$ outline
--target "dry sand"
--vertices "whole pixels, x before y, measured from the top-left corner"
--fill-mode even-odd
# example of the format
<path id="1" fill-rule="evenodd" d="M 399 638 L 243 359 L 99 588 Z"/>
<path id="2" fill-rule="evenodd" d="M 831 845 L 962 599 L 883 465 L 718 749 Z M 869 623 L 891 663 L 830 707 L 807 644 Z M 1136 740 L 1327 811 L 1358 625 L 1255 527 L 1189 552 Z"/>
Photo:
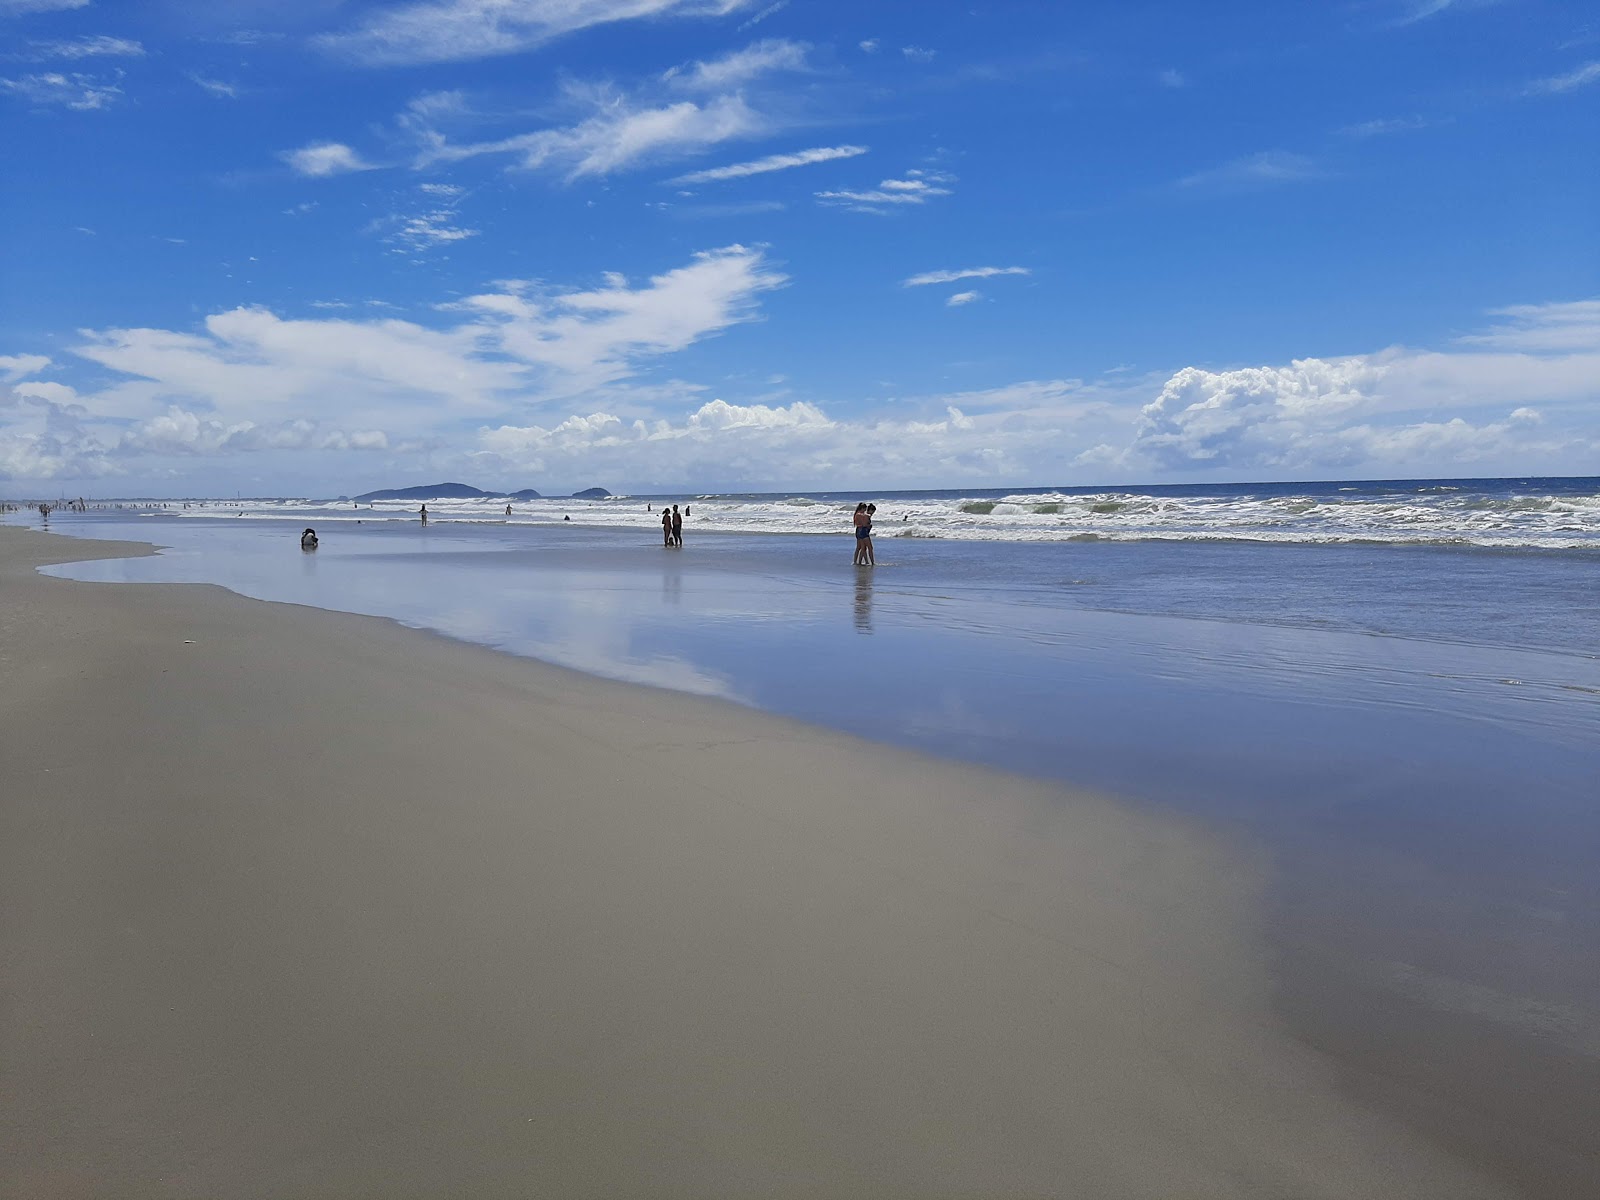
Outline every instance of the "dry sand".
<path id="1" fill-rule="evenodd" d="M 254 602 L 206 586 L 84 585 L 37 576 L 37 564 L 129 552 L 127 548 L 0 528 L 0 1194 L 9 1197 L 1011 1196 L 1126 1197 L 1484 1197 L 1504 1194 L 1467 1166 L 1338 1093 L 1333 1066 L 1292 1041 L 1274 1019 L 1253 921 L 1261 866 L 1197 828 L 1091 796 L 897 751 L 715 702 L 609 683 L 367 619 Z"/>

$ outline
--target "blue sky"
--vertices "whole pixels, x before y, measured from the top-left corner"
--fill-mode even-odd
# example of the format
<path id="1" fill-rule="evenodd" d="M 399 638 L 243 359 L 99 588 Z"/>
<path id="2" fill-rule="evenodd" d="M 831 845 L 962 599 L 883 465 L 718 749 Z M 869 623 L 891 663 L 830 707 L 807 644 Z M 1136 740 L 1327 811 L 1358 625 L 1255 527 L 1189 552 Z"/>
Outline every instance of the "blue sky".
<path id="1" fill-rule="evenodd" d="M 1592 5 L 1537 0 L 867 3 L 826 0 L 128 0 L 0 0 L 0 107 L 9 185 L 0 190 L 0 494 L 331 494 L 447 478 L 552 491 L 597 484 L 619 491 L 1021 485 L 1600 472 L 1600 30 Z"/>

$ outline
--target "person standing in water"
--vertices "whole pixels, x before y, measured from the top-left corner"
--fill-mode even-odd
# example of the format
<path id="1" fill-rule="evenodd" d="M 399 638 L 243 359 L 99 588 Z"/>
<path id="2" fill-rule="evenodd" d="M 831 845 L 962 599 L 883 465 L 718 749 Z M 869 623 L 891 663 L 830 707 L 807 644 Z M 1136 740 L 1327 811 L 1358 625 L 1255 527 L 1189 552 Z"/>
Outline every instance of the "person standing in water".
<path id="1" fill-rule="evenodd" d="M 673 505 L 671 513 L 671 526 L 672 544 L 678 547 L 682 547 L 682 516 L 677 505 Z"/>
<path id="2" fill-rule="evenodd" d="M 420 518 L 422 526 L 427 526 L 429 518 L 426 504 L 423 504 L 420 509 Z"/>
<path id="3" fill-rule="evenodd" d="M 869 538 L 870 520 L 865 502 L 859 502 L 853 515 L 854 550 L 853 565 L 866 565 L 866 547 Z"/>
<path id="4" fill-rule="evenodd" d="M 671 514 L 670 509 L 664 508 L 661 518 L 661 523 L 663 531 L 664 545 L 668 547 L 673 546 L 673 538 Z"/>
<path id="5" fill-rule="evenodd" d="M 873 522 L 876 512 L 876 504 L 868 503 L 866 510 L 867 521 L 865 527 L 865 535 L 862 539 L 862 545 L 864 549 L 866 565 L 875 566 L 875 555 L 872 537 Z"/>

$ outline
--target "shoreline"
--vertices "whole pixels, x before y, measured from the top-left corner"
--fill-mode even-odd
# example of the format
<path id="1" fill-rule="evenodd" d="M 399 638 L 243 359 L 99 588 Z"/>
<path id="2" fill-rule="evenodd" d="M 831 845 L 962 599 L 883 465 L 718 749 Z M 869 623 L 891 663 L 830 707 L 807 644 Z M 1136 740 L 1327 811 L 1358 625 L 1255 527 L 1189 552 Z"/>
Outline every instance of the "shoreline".
<path id="1" fill-rule="evenodd" d="M 1511 1192 L 1336 1090 L 1335 1065 L 1297 1045 L 1276 1019 L 1258 928 L 1262 867 L 1196 824 L 1064 788 L 875 744 L 731 704 L 605 680 L 369 618 L 249 600 L 210 585 L 90 585 L 39 576 L 36 565 L 129 554 L 129 547 L 0 528 L 0 650 L 10 685 L 0 700 L 6 987 L 0 1125 L 13 1133 L 0 1184 L 3 1195 L 527 1194 L 796 1194 L 1503 1195 Z"/>

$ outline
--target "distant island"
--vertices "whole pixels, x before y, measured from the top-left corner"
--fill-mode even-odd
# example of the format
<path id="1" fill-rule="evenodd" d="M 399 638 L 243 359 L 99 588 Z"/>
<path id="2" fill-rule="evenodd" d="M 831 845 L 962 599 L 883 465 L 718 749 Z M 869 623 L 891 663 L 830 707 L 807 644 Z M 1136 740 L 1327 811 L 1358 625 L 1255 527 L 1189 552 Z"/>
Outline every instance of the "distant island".
<path id="1" fill-rule="evenodd" d="M 384 500 L 419 500 L 493 499 L 526 500 L 543 498 L 540 492 L 530 488 L 511 492 L 485 491 L 462 483 L 447 482 L 406 488 L 377 490 L 352 497 L 354 502 L 370 502 Z M 611 493 L 602 487 L 593 487 L 572 494 L 571 499 L 601 499 L 610 497 Z"/>

